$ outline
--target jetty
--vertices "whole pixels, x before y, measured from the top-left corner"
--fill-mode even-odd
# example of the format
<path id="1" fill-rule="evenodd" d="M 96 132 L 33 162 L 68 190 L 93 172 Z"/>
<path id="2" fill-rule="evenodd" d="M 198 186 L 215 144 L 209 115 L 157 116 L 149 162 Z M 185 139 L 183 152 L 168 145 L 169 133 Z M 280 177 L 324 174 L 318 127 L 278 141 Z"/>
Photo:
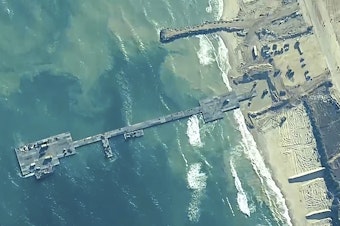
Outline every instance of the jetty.
<path id="1" fill-rule="evenodd" d="M 187 37 L 198 35 L 207 34 L 223 31 L 230 32 L 235 32 L 240 36 L 246 36 L 247 32 L 246 30 L 250 27 L 249 24 L 244 21 L 234 20 L 229 21 L 225 21 L 219 20 L 221 21 L 207 21 L 202 24 L 194 26 L 190 26 L 182 28 L 177 29 L 165 28 L 167 29 L 162 29 L 160 33 L 160 40 L 162 43 L 166 43 L 171 42 L 177 39 Z"/>
<path id="2" fill-rule="evenodd" d="M 256 94 L 253 92 L 237 95 L 233 92 L 231 92 L 220 96 L 216 96 L 199 101 L 199 106 L 160 117 L 135 124 L 84 138 L 79 140 L 73 141 L 70 133 L 68 132 L 49 137 L 32 143 L 26 144 L 18 148 L 14 148 L 20 168 L 22 177 L 27 177 L 34 176 L 38 179 L 53 172 L 54 171 L 54 167 L 60 164 L 59 159 L 76 154 L 76 148 L 92 144 L 97 142 L 101 142 L 103 146 L 103 150 L 106 158 L 113 160 L 117 158 L 117 156 L 112 150 L 109 141 L 110 138 L 119 136 L 123 136 L 125 140 L 127 140 L 143 136 L 145 129 L 199 114 L 202 114 L 204 122 L 206 123 L 221 119 L 224 117 L 224 112 L 230 111 L 240 107 L 240 102 L 253 98 Z"/>
<path id="3" fill-rule="evenodd" d="M 272 14 L 262 13 L 258 18 L 250 20 L 243 18 L 236 18 L 229 20 L 206 21 L 201 24 L 179 28 L 166 28 L 161 30 L 160 35 L 160 42 L 165 43 L 171 42 L 177 39 L 199 35 L 208 34 L 219 32 L 231 32 L 236 34 L 241 37 L 245 37 L 245 41 L 248 45 L 253 46 L 255 36 L 260 40 L 268 35 L 277 40 L 284 40 L 299 37 L 313 33 L 312 27 L 307 27 L 307 29 L 296 29 L 288 34 L 284 33 L 282 34 L 275 29 L 275 33 L 271 32 L 271 29 L 268 29 L 293 20 L 302 16 L 297 5 L 293 5 L 288 8 L 280 10 Z"/>

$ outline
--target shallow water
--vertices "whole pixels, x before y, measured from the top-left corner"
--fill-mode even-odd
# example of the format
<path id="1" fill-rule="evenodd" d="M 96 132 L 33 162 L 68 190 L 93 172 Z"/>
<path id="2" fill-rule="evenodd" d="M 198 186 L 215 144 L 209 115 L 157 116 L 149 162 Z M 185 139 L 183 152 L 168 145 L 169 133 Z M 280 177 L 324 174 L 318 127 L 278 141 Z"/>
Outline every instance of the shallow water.
<path id="1" fill-rule="evenodd" d="M 70 131 L 75 139 L 90 135 L 195 106 L 200 98 L 223 93 L 228 90 L 224 82 L 228 67 L 225 48 L 216 36 L 204 36 L 176 41 L 166 45 L 159 43 L 158 36 L 159 30 L 164 27 L 184 26 L 218 18 L 221 12 L 218 1 L 187 1 L 181 0 L 167 1 L 143 0 L 117 1 L 53 1 L 48 3 L 4 0 L 0 4 L 0 29 L 4 31 L 0 39 L 0 50 L 2 58 L 0 65 L 0 86 L 1 162 L 0 225 L 7 225 L 283 225 L 278 212 L 267 198 L 265 189 L 246 154 L 240 133 L 232 113 L 226 114 L 226 119 L 206 125 L 200 116 L 146 130 L 143 138 L 126 142 L 117 137 L 110 141 L 119 157 L 114 163 L 105 160 L 101 147 L 97 144 L 81 148 L 76 156 L 62 160 L 53 175 L 41 181 L 20 178 L 13 147 L 61 132 Z M 242 199 L 237 198 L 240 188 L 235 186 L 230 164 L 231 157 L 235 171 L 242 187 Z M 242 212 L 242 201 L 247 200 L 250 216 Z"/>

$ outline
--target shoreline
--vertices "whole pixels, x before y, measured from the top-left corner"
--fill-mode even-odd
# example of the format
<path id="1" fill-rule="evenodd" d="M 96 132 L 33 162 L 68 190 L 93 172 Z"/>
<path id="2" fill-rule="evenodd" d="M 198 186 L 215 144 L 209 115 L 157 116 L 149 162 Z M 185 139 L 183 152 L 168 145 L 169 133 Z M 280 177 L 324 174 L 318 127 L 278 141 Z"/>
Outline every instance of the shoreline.
<path id="1" fill-rule="evenodd" d="M 281 169 L 279 167 L 275 167 L 270 163 L 274 161 L 269 157 L 269 152 L 268 148 L 267 143 L 264 138 L 260 134 L 255 131 L 248 130 L 252 135 L 257 147 L 259 152 L 263 158 L 265 165 L 269 170 L 276 185 L 279 189 L 285 201 L 285 204 L 288 209 L 288 214 L 291 222 L 285 222 L 295 225 L 299 225 L 296 219 L 296 213 L 300 210 L 293 208 L 295 200 L 288 199 L 286 194 L 282 187 L 282 184 L 279 182 L 283 179 L 288 181 L 288 178 L 278 178 L 277 171 Z M 225 33 L 221 32 L 219 35 L 223 41 L 228 50 L 229 63 L 231 66 L 228 73 L 228 78 L 240 75 L 237 69 L 241 64 L 242 60 L 235 51 L 239 43 L 237 37 L 232 33 Z M 223 0 L 223 12 L 221 18 L 222 20 L 226 20 L 236 18 L 240 9 L 237 0 Z M 243 116 L 244 118 L 244 112 L 241 111 Z M 299 218 L 301 214 L 297 214 Z M 280 213 L 282 218 L 284 216 Z M 287 218 L 283 220 L 288 220 Z M 291 213 L 294 212 L 294 215 Z M 305 217 L 305 215 L 302 216 Z"/>

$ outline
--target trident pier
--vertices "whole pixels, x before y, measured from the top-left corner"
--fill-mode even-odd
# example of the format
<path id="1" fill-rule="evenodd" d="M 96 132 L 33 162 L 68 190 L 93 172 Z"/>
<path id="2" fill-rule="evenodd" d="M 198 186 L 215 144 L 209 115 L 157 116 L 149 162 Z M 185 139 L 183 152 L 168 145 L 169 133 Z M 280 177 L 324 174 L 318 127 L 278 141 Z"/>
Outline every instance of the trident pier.
<path id="1" fill-rule="evenodd" d="M 101 142 L 103 146 L 103 152 L 108 159 L 115 159 L 116 157 L 110 146 L 109 141 L 110 138 L 118 136 L 123 136 L 125 140 L 140 137 L 144 135 L 143 130 L 152 127 L 160 125 L 169 122 L 178 120 L 189 117 L 193 115 L 202 114 L 205 123 L 207 123 L 224 118 L 224 112 L 230 111 L 239 108 L 239 102 L 248 100 L 255 96 L 253 92 L 237 95 L 233 92 L 205 99 L 199 101 L 199 106 L 185 110 L 135 124 L 99 134 L 82 139 L 73 141 L 70 133 L 68 132 L 53 136 L 31 143 L 27 144 L 15 149 L 22 176 L 27 177 L 34 176 L 38 179 L 53 172 L 55 166 L 60 164 L 59 159 L 65 157 L 73 155 L 76 153 L 76 148 L 92 144 L 97 142 Z"/>

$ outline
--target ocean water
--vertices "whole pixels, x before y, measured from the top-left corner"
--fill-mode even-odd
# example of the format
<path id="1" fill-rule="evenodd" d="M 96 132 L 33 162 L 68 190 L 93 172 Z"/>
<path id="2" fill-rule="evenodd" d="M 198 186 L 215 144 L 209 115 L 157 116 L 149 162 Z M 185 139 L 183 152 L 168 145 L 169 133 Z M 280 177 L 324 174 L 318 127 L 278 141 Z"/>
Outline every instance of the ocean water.
<path id="1" fill-rule="evenodd" d="M 195 106 L 201 98 L 224 93 L 230 90 L 227 77 L 229 68 L 227 50 L 220 38 L 215 35 L 203 36 L 180 40 L 164 45 L 159 42 L 159 30 L 165 27 L 185 26 L 219 18 L 221 14 L 222 2 L 215 0 L 160 0 L 103 0 L 45 1 L 1 0 L 0 5 L 0 123 L 1 127 L 0 158 L 0 225 L 171 225 L 175 226 L 190 225 L 291 225 L 284 199 L 271 177 L 239 111 L 227 113 L 225 119 L 211 124 L 204 124 L 200 115 L 146 130 L 144 137 L 126 142 L 120 138 L 110 139 L 111 144 L 118 156 L 116 161 L 110 162 L 105 159 L 100 145 L 96 144 L 79 149 L 77 155 L 61 161 L 53 175 L 42 180 L 20 178 L 19 170 L 13 148 L 22 144 L 69 130 L 75 140 L 80 138 Z"/>

